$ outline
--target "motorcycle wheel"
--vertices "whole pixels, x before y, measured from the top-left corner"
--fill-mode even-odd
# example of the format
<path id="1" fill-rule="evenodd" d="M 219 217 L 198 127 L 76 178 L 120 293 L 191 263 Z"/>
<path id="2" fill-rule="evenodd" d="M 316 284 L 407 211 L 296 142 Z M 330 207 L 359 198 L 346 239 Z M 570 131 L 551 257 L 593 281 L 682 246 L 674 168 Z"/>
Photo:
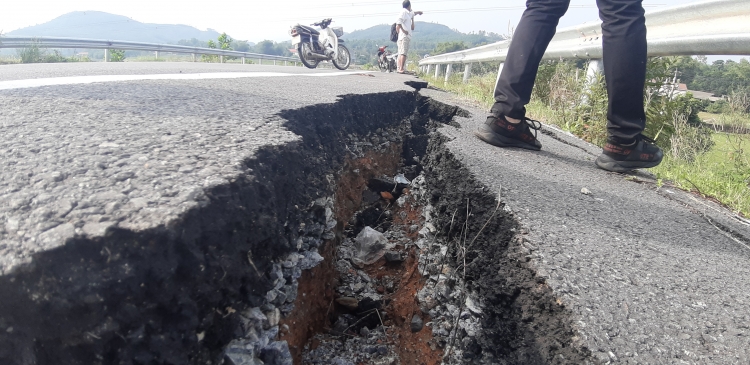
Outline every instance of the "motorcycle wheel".
<path id="1" fill-rule="evenodd" d="M 297 49 L 300 60 L 306 68 L 315 69 L 319 63 L 319 60 L 315 59 L 306 59 L 304 55 L 309 51 L 310 45 L 304 42 L 297 45 Z"/>
<path id="2" fill-rule="evenodd" d="M 338 57 L 332 61 L 336 68 L 340 70 L 344 70 L 348 68 L 351 62 L 351 57 L 348 49 L 344 45 L 339 44 Z"/>
<path id="3" fill-rule="evenodd" d="M 387 66 L 382 59 L 379 59 L 378 62 L 378 66 L 381 72 L 386 72 L 387 70 Z"/>

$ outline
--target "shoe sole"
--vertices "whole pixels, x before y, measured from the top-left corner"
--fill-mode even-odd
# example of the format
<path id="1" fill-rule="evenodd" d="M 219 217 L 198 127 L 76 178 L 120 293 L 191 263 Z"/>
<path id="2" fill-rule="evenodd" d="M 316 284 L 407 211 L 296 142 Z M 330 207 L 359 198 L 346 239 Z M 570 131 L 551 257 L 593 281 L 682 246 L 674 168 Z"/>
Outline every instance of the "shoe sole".
<path id="1" fill-rule="evenodd" d="M 656 166 L 660 164 L 663 157 L 658 159 L 659 160 L 645 162 L 643 161 L 617 161 L 606 155 L 602 154 L 596 159 L 595 164 L 600 168 L 609 171 L 621 173 L 631 171 L 635 169 L 642 168 L 651 168 Z"/>
<path id="2" fill-rule="evenodd" d="M 527 143 L 514 139 L 506 137 L 494 132 L 490 127 L 485 124 L 479 127 L 474 133 L 476 137 L 485 142 L 492 145 L 499 147 L 515 147 L 538 151 L 541 150 L 541 146 L 531 145 Z"/>

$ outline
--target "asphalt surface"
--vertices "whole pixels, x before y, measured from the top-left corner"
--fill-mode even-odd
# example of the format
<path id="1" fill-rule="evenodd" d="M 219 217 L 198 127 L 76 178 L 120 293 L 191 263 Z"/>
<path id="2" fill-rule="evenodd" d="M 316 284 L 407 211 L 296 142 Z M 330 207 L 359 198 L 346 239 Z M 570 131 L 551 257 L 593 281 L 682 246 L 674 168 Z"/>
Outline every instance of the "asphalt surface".
<path id="1" fill-rule="evenodd" d="M 444 127 L 440 130 L 452 139 L 447 146 L 480 180 L 499 195 L 529 232 L 532 262 L 551 289 L 573 313 L 578 334 L 573 345 L 590 349 L 598 362 L 653 364 L 750 364 L 750 226 L 722 208 L 675 189 L 657 186 L 647 173 L 634 174 L 638 180 L 597 169 L 592 162 L 600 150 L 564 133 L 547 127 L 540 138 L 544 146 L 542 152 L 497 148 L 481 143 L 471 133 L 484 119 L 484 112 L 443 92 L 423 89 L 423 94 L 448 103 L 461 104 L 473 117 L 457 119 L 462 128 Z M 402 82 L 414 77 L 377 73 L 331 77 L 266 77 L 202 80 L 150 80 L 52 86 L 0 91 L 0 274 L 5 275 L 31 261 L 34 254 L 63 245 L 65 240 L 76 235 L 92 238 L 102 237 L 111 226 L 138 231 L 168 225 L 205 201 L 204 189 L 223 184 L 244 173 L 242 162 L 260 148 L 297 141 L 299 137 L 284 128 L 278 111 L 337 101 L 337 95 L 412 90 Z M 88 63 L 84 64 L 12 65 L 0 67 L 0 81 L 69 76 L 227 72 L 332 73 L 337 71 L 268 66 L 177 63 Z"/>
<path id="2" fill-rule="evenodd" d="M 55 248 L 74 235 L 101 236 L 110 227 L 140 230 L 166 225 L 204 200 L 202 190 L 232 179 L 243 173 L 242 161 L 252 157 L 259 148 L 294 141 L 298 137 L 281 127 L 283 120 L 275 115 L 280 111 L 336 101 L 338 95 L 413 90 L 397 82 L 394 75 L 367 76 L 363 74 L 332 77 L 271 77 L 205 80 L 151 80 L 51 86 L 0 91 L 2 188 L 0 194 L 0 273 L 5 273 L 20 263 L 27 262 L 34 253 Z M 8 66 L 0 68 L 0 80 L 17 80 L 20 74 L 37 78 L 80 76 L 89 74 L 110 75 L 223 72 L 336 73 L 329 70 L 310 70 L 299 67 L 176 63 L 81 64 Z"/>

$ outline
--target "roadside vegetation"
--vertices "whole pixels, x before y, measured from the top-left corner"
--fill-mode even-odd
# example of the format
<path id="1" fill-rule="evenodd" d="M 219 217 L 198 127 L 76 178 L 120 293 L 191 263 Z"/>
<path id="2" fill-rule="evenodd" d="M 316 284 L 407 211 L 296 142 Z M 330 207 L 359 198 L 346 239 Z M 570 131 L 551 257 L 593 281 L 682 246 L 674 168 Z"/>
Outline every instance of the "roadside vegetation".
<path id="1" fill-rule="evenodd" d="M 692 68 L 691 80 L 705 80 L 702 71 L 715 75 L 719 64 L 725 69 L 729 63 L 734 76 L 725 78 L 725 83 L 713 82 L 718 90 L 727 90 L 724 99 L 715 102 L 703 101 L 694 98 L 689 94 L 680 94 L 673 88 L 664 88 L 664 80 L 674 80 L 684 66 L 702 62 L 689 56 L 653 58 L 649 61 L 645 100 L 648 123 L 645 134 L 655 139 L 666 155 L 662 165 L 650 170 L 655 173 L 660 184 L 668 184 L 703 195 L 721 202 L 738 214 L 750 217 L 750 109 L 750 67 L 748 62 L 716 62 L 711 66 L 704 64 Z M 527 107 L 529 116 L 557 126 L 599 146 L 603 145 L 606 139 L 607 94 L 602 74 L 587 80 L 585 62 L 556 61 L 543 63 L 539 71 L 531 102 Z M 473 64 L 473 77 L 463 84 L 463 68 L 457 68 L 446 84 L 443 76 L 420 74 L 424 79 L 439 87 L 463 97 L 488 109 L 494 101 L 492 97 L 499 63 Z"/>

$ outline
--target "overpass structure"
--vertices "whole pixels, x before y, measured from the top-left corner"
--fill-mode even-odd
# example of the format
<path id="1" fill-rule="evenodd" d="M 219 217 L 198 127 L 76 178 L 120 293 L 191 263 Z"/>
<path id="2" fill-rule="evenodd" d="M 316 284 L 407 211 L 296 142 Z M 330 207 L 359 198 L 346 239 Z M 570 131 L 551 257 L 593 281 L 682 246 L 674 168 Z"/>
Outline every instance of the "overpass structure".
<path id="1" fill-rule="evenodd" d="M 750 36 L 747 23 L 750 18 L 750 2 L 743 0 L 707 0 L 646 13 L 646 23 L 648 30 L 648 56 L 689 55 L 750 55 Z M 602 70 L 602 55 L 601 22 L 591 22 L 558 30 L 542 59 L 548 60 L 567 59 L 591 59 L 588 75 Z M 503 66 L 511 40 L 500 42 L 465 50 L 424 58 L 418 62 L 423 71 L 429 74 L 433 72 L 436 78 L 444 73 L 446 81 L 454 72 L 453 65 L 464 64 L 464 83 L 470 76 L 473 63 L 487 61 L 501 61 L 499 74 Z"/>
<path id="2" fill-rule="evenodd" d="M 286 64 L 290 62 L 296 64 L 300 59 L 293 57 L 287 57 L 229 50 L 175 45 L 160 44 L 139 42 L 111 40 L 82 39 L 54 37 L 0 37 L 0 48 L 24 48 L 32 46 L 42 48 L 92 49 L 101 49 L 105 50 L 104 62 L 109 62 L 109 50 L 115 49 L 120 50 L 145 51 L 154 52 L 157 60 L 160 52 L 187 54 L 192 54 L 194 62 L 197 55 L 212 55 L 219 56 L 222 63 L 225 57 L 235 57 L 241 59 L 242 64 L 246 63 L 246 59 L 257 60 L 260 65 L 263 60 L 272 60 L 275 66 L 277 61 Z"/>

